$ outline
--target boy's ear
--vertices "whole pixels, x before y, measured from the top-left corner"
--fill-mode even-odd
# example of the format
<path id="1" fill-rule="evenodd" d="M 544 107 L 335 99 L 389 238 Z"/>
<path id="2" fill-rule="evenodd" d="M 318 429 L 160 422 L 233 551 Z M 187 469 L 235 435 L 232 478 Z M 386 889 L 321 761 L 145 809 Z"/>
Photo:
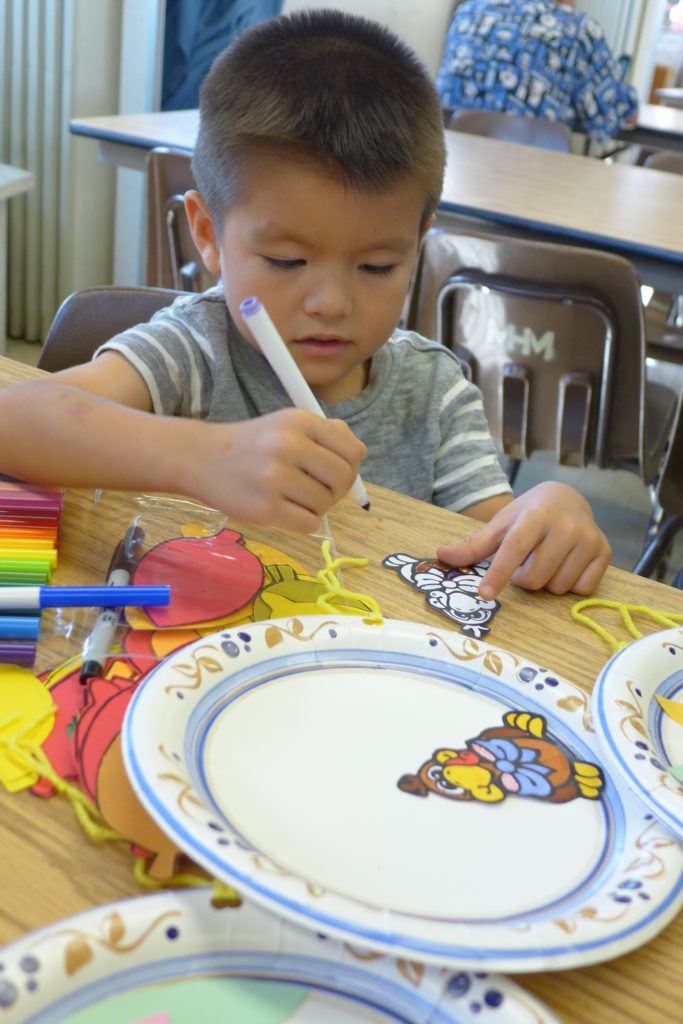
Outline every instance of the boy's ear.
<path id="1" fill-rule="evenodd" d="M 213 224 L 206 205 L 199 192 L 195 190 L 188 190 L 184 196 L 184 203 L 191 233 L 196 246 L 208 271 L 217 276 L 221 275 L 220 258 L 220 252 Z"/>
<path id="2" fill-rule="evenodd" d="M 421 237 L 424 237 L 431 228 L 435 222 L 437 214 L 433 213 L 424 226 L 422 230 Z"/>

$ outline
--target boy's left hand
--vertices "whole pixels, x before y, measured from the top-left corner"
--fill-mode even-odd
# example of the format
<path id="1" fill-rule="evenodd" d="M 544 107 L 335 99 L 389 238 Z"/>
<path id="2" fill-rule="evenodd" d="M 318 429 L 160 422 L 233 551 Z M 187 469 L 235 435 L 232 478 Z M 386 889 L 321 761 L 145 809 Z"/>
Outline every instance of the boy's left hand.
<path id="1" fill-rule="evenodd" d="M 494 555 L 490 567 L 482 578 L 479 589 L 480 597 L 493 600 L 508 581 L 530 591 L 544 588 L 557 595 L 570 591 L 582 595 L 589 595 L 595 590 L 609 564 L 611 549 L 606 537 L 597 527 L 589 503 L 573 488 L 554 482 L 547 482 L 537 486 L 500 508 L 483 528 L 458 544 L 437 548 L 437 558 L 451 565 L 469 565 Z"/>

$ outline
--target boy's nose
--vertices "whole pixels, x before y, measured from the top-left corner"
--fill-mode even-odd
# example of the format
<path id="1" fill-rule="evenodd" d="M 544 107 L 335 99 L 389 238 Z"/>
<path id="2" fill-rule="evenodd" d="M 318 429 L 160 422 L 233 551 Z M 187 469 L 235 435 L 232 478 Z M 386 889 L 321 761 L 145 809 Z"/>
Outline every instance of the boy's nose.
<path id="1" fill-rule="evenodd" d="M 352 306 L 351 292 L 345 281 L 330 278 L 319 282 L 308 291 L 304 301 L 304 311 L 308 315 L 327 320 L 335 320 L 350 313 Z"/>

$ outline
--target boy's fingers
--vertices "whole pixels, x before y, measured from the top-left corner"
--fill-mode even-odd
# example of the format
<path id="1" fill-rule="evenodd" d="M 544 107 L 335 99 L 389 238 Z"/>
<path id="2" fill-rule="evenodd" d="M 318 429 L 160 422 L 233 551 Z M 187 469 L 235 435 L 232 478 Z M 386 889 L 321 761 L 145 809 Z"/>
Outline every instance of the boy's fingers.
<path id="1" fill-rule="evenodd" d="M 567 588 L 562 593 L 566 592 L 570 590 L 574 593 L 581 596 L 588 596 L 594 592 L 601 580 L 609 563 L 609 554 L 602 553 L 590 562 L 576 580 Z M 553 593 L 559 592 L 554 590 Z"/>
<path id="2" fill-rule="evenodd" d="M 488 527 L 484 527 L 456 544 L 438 547 L 436 553 L 438 559 L 454 566 L 465 566 L 473 564 L 491 555 L 497 550 L 500 538 L 498 529 L 492 529 Z"/>
<path id="3" fill-rule="evenodd" d="M 513 529 L 505 536 L 492 560 L 491 565 L 482 578 L 479 588 L 479 595 L 486 600 L 492 600 L 512 578 L 514 574 L 536 548 L 540 539 L 529 535 L 527 531 L 518 531 Z"/>
<path id="4" fill-rule="evenodd" d="M 325 420 L 315 416 L 311 420 L 309 436 L 315 441 L 349 463 L 359 463 L 367 452 L 367 447 L 353 433 L 346 422 L 341 420 Z"/>

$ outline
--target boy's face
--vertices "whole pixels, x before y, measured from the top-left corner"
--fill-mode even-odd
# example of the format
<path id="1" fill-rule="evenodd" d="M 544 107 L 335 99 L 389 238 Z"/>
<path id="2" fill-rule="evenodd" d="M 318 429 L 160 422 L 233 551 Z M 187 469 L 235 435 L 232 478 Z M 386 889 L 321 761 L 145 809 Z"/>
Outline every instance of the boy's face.
<path id="1" fill-rule="evenodd" d="M 220 238 L 216 238 L 199 194 L 188 193 L 186 203 L 195 240 L 209 271 L 223 275 L 227 305 L 236 324 L 256 347 L 239 313 L 239 304 L 253 295 L 262 301 L 315 395 L 326 402 L 341 401 L 360 393 L 367 381 L 370 358 L 389 337 L 400 316 L 417 250 L 425 198 L 423 189 L 416 181 L 406 181 L 386 193 L 356 192 L 311 163 L 269 156 L 250 159 L 245 176 L 249 184 L 244 195 L 227 212 Z"/>

